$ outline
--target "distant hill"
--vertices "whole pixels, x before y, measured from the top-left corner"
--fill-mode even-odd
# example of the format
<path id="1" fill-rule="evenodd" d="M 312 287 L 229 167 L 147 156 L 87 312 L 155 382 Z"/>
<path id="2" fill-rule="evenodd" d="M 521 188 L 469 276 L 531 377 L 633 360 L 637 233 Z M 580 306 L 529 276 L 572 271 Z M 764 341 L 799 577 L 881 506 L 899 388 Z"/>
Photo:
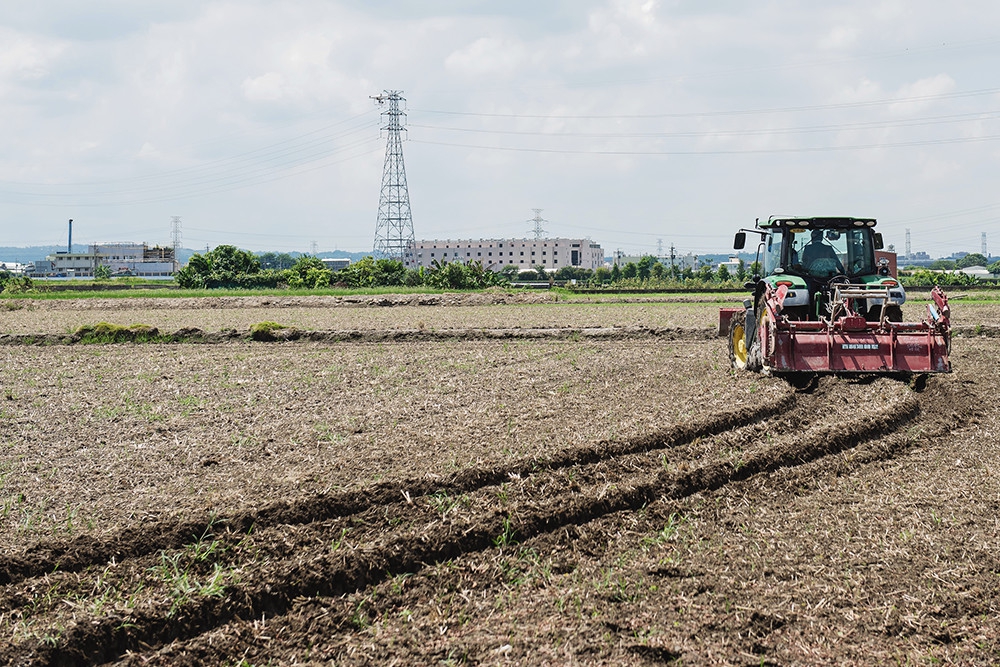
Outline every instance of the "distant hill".
<path id="1" fill-rule="evenodd" d="M 44 260 L 47 255 L 57 252 L 64 252 L 68 248 L 64 245 L 57 246 L 53 245 L 47 245 L 45 246 L 13 247 L 8 247 L 0 246 L 0 261 L 5 262 L 15 262 L 23 264 L 36 261 Z M 73 252 L 86 252 L 88 248 L 85 245 L 73 244 Z"/>

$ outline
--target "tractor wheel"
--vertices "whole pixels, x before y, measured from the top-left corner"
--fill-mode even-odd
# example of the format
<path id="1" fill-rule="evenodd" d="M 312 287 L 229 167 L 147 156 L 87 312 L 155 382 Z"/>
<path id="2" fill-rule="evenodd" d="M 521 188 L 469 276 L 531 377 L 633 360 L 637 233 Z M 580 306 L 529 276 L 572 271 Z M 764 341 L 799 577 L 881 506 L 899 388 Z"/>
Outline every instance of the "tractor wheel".
<path id="1" fill-rule="evenodd" d="M 729 333 L 729 357 L 732 368 L 738 370 L 745 370 L 748 364 L 749 354 L 746 344 L 746 311 L 744 310 L 734 314 L 730 322 Z"/>
<path id="2" fill-rule="evenodd" d="M 886 309 L 886 319 L 890 322 L 899 323 L 903 321 L 903 316 L 901 307 L 898 305 L 888 305 Z M 870 308 L 866 319 L 869 321 L 878 321 L 881 315 L 881 305 L 875 305 Z"/>
<path id="3" fill-rule="evenodd" d="M 748 370 L 756 372 L 760 371 L 762 367 L 762 360 L 758 338 L 755 336 L 749 349 L 746 345 L 746 310 L 735 314 L 730 322 L 729 337 L 729 356 L 732 369 L 740 370 Z"/>

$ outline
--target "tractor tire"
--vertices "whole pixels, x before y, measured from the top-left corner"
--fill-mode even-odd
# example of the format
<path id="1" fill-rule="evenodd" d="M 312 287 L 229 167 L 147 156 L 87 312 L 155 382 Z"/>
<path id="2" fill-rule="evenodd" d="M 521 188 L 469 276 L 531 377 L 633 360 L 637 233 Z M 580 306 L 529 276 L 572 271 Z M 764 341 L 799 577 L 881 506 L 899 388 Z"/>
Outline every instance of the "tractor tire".
<path id="1" fill-rule="evenodd" d="M 746 320 L 747 314 L 745 310 L 735 314 L 730 322 L 728 341 L 729 356 L 731 367 L 735 370 L 746 370 L 757 372 L 761 370 L 762 364 L 759 342 L 755 336 L 754 341 L 748 349 L 746 345 Z"/>
<path id="2" fill-rule="evenodd" d="M 749 356 L 746 344 L 746 311 L 744 310 L 734 314 L 730 322 L 728 337 L 728 346 L 729 358 L 731 366 L 734 370 L 746 370 L 748 365 Z"/>
<path id="3" fill-rule="evenodd" d="M 898 305 L 889 305 L 886 309 L 886 318 L 888 322 L 899 323 L 903 321 L 903 316 L 901 307 Z M 868 321 L 877 322 L 881 315 L 881 305 L 870 307 L 866 318 Z"/>

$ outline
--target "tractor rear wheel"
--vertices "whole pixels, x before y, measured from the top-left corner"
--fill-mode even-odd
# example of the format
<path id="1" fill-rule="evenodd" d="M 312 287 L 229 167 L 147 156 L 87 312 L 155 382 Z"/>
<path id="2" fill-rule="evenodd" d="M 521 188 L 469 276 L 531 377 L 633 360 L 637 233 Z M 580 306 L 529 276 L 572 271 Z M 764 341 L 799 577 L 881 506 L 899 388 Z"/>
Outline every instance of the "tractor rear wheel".
<path id="1" fill-rule="evenodd" d="M 901 307 L 899 305 L 891 304 L 886 307 L 886 318 L 888 322 L 899 323 L 903 321 L 903 316 Z M 869 309 L 866 320 L 871 321 L 879 321 L 881 315 L 882 305 L 874 305 Z"/>

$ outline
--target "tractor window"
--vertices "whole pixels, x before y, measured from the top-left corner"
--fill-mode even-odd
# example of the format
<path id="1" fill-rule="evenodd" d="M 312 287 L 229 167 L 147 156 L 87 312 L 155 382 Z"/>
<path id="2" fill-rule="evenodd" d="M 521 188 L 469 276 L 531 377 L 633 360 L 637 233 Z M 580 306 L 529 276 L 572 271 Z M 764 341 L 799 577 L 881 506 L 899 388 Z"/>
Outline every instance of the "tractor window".
<path id="1" fill-rule="evenodd" d="M 871 233 L 869 229 L 854 229 L 844 232 L 847 240 L 846 251 L 846 265 L 848 275 L 852 276 L 869 275 L 875 274 L 873 246 L 871 240 Z"/>
<path id="2" fill-rule="evenodd" d="M 792 265 L 796 272 L 816 278 L 826 279 L 838 274 L 846 274 L 847 270 L 845 263 L 848 259 L 849 236 L 859 230 L 812 229 L 794 233 L 791 250 L 793 256 Z"/>
<path id="3" fill-rule="evenodd" d="M 764 275 L 772 275 L 775 268 L 786 266 L 781 257 L 783 244 L 782 241 L 782 232 L 779 228 L 772 231 L 766 240 L 764 259 Z"/>

